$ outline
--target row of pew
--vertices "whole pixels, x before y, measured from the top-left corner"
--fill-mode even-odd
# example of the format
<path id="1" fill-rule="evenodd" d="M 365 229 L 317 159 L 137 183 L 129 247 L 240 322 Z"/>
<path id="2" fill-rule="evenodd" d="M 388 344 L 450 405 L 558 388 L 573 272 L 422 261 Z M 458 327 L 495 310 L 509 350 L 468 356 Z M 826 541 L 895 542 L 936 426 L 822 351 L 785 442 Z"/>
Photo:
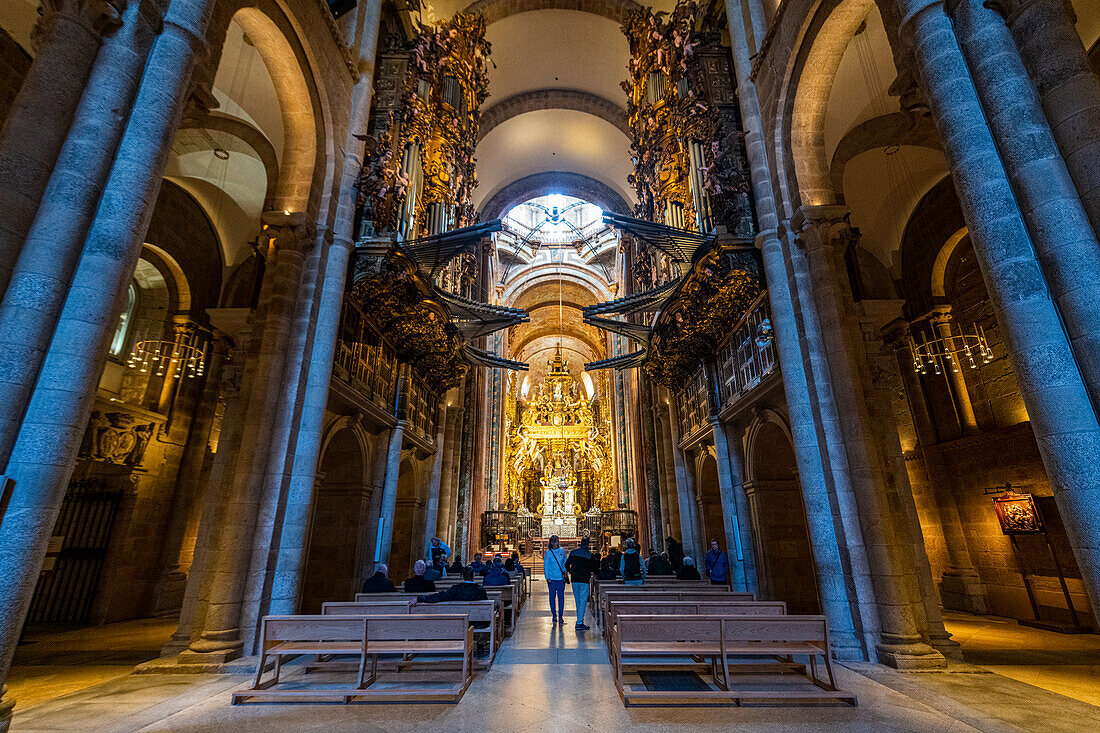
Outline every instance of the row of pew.
<path id="1" fill-rule="evenodd" d="M 261 701 L 410 702 L 458 702 L 472 682 L 475 668 L 490 668 L 503 639 L 511 633 L 528 594 L 525 579 L 517 577 L 511 585 L 486 587 L 487 600 L 428 604 L 415 602 L 418 594 L 395 593 L 357 594 L 354 601 L 324 602 L 321 614 L 266 616 L 261 623 L 259 659 L 251 687 L 233 692 L 231 704 Z M 285 681 L 280 674 L 287 659 L 305 655 L 315 658 L 305 664 L 304 675 Z M 355 672 L 353 683 L 337 685 L 311 682 L 320 673 L 342 673 Z M 479 660 L 474 653 L 479 639 L 487 647 L 487 659 Z M 461 579 L 436 580 L 437 590 L 443 590 Z M 455 672 L 454 679 L 439 679 L 441 672 Z M 382 673 L 393 671 L 384 684 L 378 684 Z"/>
<path id="2" fill-rule="evenodd" d="M 620 581 L 601 581 L 592 589 L 590 605 L 606 642 L 618 692 L 625 706 L 740 705 L 746 702 L 798 701 L 857 705 L 856 696 L 837 687 L 830 658 L 828 628 L 823 615 L 788 615 L 782 601 L 756 601 L 752 594 L 732 591 L 728 586 L 715 586 L 706 581 L 647 580 L 643 586 L 627 586 Z M 694 672 L 697 676 L 671 690 L 645 684 L 647 679 L 672 672 Z"/>

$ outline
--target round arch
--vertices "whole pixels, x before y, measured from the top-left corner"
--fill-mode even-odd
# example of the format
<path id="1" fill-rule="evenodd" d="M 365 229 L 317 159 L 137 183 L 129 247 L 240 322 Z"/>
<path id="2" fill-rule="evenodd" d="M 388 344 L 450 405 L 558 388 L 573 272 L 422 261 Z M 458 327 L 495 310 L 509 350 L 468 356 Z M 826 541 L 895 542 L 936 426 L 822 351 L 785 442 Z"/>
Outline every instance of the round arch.
<path id="1" fill-rule="evenodd" d="M 464 8 L 463 12 L 482 13 L 490 24 L 512 15 L 530 11 L 548 9 L 560 9 L 577 10 L 602 16 L 622 24 L 631 12 L 642 9 L 640 5 L 632 0 L 476 0 Z"/>
<path id="2" fill-rule="evenodd" d="M 634 210 L 620 194 L 603 182 L 582 174 L 563 171 L 547 171 L 530 175 L 511 182 L 497 191 L 481 206 L 479 216 L 482 221 L 500 218 L 513 207 L 531 199 L 550 194 L 564 194 L 591 202 L 605 211 L 629 215 Z"/>

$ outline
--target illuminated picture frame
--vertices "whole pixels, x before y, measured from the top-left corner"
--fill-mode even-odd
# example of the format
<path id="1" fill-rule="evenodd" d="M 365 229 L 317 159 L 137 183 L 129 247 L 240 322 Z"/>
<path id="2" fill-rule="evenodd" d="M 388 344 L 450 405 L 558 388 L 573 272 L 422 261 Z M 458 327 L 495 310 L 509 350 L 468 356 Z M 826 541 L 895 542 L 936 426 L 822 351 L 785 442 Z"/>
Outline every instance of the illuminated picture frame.
<path id="1" fill-rule="evenodd" d="M 1002 532 L 1006 535 L 1039 534 L 1046 532 L 1037 506 L 1031 494 L 1018 494 L 1009 492 L 993 498 L 995 510 Z"/>

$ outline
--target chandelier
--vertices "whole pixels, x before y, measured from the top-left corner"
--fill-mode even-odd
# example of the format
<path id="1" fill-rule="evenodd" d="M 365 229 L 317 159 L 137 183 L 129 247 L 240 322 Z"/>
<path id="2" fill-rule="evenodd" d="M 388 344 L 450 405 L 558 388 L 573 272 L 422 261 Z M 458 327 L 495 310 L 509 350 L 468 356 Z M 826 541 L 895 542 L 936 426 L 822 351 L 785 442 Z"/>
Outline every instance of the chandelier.
<path id="1" fill-rule="evenodd" d="M 951 323 L 941 325 L 941 337 L 929 340 L 922 331 L 919 344 L 909 333 L 909 344 L 913 357 L 915 371 L 920 374 L 928 374 L 929 370 L 938 375 L 948 372 L 959 373 L 959 365 L 964 359 L 971 369 L 992 361 L 993 353 L 988 344 L 984 331 L 979 325 L 975 324 L 972 333 L 961 331 L 957 334 L 953 331 Z"/>
<path id="2" fill-rule="evenodd" d="M 126 366 L 138 369 L 140 373 L 151 373 L 158 377 L 162 377 L 168 374 L 176 379 L 198 377 L 204 376 L 206 353 L 206 344 L 201 348 L 195 343 L 196 335 L 191 336 L 188 340 L 181 334 L 175 341 L 159 340 L 142 340 L 135 342 Z"/>

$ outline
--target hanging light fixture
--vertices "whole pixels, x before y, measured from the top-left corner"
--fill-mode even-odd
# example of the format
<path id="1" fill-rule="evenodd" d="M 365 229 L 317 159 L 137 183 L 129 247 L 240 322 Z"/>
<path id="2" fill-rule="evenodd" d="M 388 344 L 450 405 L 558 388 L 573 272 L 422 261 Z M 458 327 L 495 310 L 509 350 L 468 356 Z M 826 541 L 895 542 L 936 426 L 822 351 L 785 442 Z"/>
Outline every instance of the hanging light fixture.
<path id="1" fill-rule="evenodd" d="M 924 333 L 920 333 L 921 342 L 917 342 L 909 333 L 909 345 L 913 356 L 915 372 L 926 375 L 930 370 L 937 375 L 949 372 L 958 372 L 960 362 L 965 361 L 973 369 L 993 360 L 993 352 L 989 346 L 983 329 L 975 323 L 972 334 L 961 330 L 956 334 L 951 324 L 947 323 L 943 325 L 942 337 L 928 340 Z"/>
<path id="2" fill-rule="evenodd" d="M 179 333 L 174 341 L 149 339 L 142 339 L 135 342 L 127 363 L 128 367 L 136 369 L 141 373 L 149 373 L 158 377 L 163 377 L 167 374 L 176 379 L 203 377 L 205 370 L 207 344 L 199 347 L 197 342 L 198 333 L 187 334 Z"/>

